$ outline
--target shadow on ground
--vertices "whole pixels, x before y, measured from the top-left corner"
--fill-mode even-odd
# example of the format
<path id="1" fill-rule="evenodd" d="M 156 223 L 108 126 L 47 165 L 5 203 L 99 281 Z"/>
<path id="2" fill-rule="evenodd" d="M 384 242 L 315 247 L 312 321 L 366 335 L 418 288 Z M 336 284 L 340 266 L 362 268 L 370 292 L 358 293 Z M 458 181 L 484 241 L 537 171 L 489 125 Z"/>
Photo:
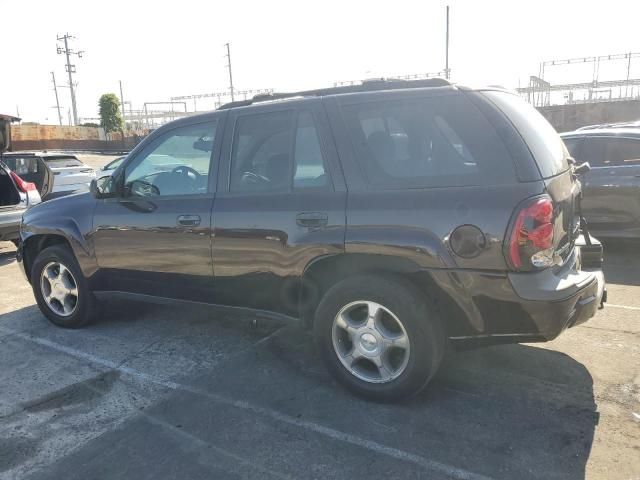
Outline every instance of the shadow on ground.
<path id="1" fill-rule="evenodd" d="M 637 255 L 640 250 L 640 240 L 607 240 L 603 242 L 604 256 L 604 265 L 603 267 L 607 283 L 614 284 L 636 286 L 640 286 L 640 256 Z"/>
<path id="2" fill-rule="evenodd" d="M 591 376 L 583 365 L 563 353 L 528 345 L 508 345 L 450 355 L 429 388 L 412 400 L 394 405 L 375 404 L 349 395 L 329 378 L 316 355 L 309 334 L 288 325 L 269 338 L 213 367 L 181 380 L 170 395 L 78 449 L 37 474 L 34 478 L 209 478 L 213 477 L 286 478 L 445 478 L 470 472 L 496 478 L 583 479 L 598 419 Z M 120 343 L 122 334 L 132 322 L 147 330 L 169 323 L 176 325 L 165 333 L 172 336 L 197 327 L 201 336 L 218 332 L 222 321 L 228 344 L 249 332 L 262 339 L 274 331 L 273 325 L 252 327 L 249 316 L 210 320 L 198 309 L 150 306 L 128 302 L 107 303 L 102 319 L 88 328 L 87 334 L 98 329 L 108 342 Z M 0 316 L 0 324 L 14 324 L 17 316 L 23 321 L 42 322 L 32 307 Z M 61 342 L 60 329 L 38 329 L 38 335 L 48 338 L 54 331 Z M 126 373 L 115 381 L 127 381 Z"/>
<path id="3" fill-rule="evenodd" d="M 0 267 L 7 265 L 16 261 L 16 258 L 15 251 L 0 251 Z"/>

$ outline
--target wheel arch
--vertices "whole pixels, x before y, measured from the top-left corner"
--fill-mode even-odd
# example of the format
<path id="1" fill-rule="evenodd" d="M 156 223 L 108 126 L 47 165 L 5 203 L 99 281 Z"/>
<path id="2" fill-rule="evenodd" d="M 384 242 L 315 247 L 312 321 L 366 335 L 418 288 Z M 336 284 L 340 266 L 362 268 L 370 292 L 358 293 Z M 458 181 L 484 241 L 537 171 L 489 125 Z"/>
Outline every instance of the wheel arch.
<path id="1" fill-rule="evenodd" d="M 30 225 L 28 229 L 21 232 L 23 247 L 23 254 L 24 270 L 30 282 L 31 270 L 33 262 L 39 253 L 46 248 L 55 245 L 64 245 L 72 252 L 76 259 L 84 276 L 87 277 L 94 273 L 97 267 L 96 263 L 86 240 L 82 235 L 79 228 L 74 222 L 70 221 L 62 228 L 58 227 L 54 229 L 43 227 L 35 228 Z"/>
<path id="2" fill-rule="evenodd" d="M 328 289 L 341 280 L 355 275 L 368 274 L 388 276 L 395 276 L 408 281 L 431 300 L 440 311 L 444 322 L 443 326 L 447 335 L 452 332 L 468 328 L 469 320 L 454 298 L 444 289 L 440 286 L 441 276 L 437 275 L 408 259 L 385 255 L 352 253 L 320 257 L 309 263 L 303 272 L 300 299 L 300 316 L 305 324 L 311 326 L 320 301 Z"/>

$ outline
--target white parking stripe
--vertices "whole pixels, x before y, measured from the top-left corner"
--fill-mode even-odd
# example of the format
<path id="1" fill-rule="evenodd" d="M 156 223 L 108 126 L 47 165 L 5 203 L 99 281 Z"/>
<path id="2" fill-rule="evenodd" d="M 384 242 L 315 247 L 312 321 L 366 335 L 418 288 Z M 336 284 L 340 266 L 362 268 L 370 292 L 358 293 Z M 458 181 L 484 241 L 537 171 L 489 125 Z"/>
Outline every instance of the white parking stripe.
<path id="1" fill-rule="evenodd" d="M 640 307 L 630 306 L 613 304 L 609 303 L 605 303 L 605 308 L 609 307 L 625 309 L 632 310 L 640 310 Z"/>
<path id="2" fill-rule="evenodd" d="M 69 347 L 60 344 L 44 338 L 34 336 L 0 326 L 0 330 L 22 339 L 101 366 L 174 390 L 179 390 L 206 397 L 211 400 L 221 404 L 244 410 L 316 433 L 346 443 L 399 460 L 409 462 L 419 466 L 426 470 L 440 473 L 455 479 L 464 480 L 491 480 L 489 477 L 436 461 L 351 434 L 347 433 L 309 421 L 305 421 L 271 409 L 255 405 L 245 401 L 232 399 L 221 395 L 208 392 L 204 390 L 158 377 L 121 365 L 111 360 L 106 359 Z"/>

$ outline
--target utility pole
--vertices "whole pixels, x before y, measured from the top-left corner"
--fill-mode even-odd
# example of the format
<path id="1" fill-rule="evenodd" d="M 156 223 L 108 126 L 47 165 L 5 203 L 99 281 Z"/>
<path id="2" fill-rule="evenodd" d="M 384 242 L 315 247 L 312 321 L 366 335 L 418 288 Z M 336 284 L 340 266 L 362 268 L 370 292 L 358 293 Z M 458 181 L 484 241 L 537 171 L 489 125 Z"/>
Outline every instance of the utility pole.
<path id="1" fill-rule="evenodd" d="M 54 72 L 51 72 L 53 85 L 55 94 L 56 102 L 56 107 L 59 121 L 59 125 L 62 126 L 63 122 L 61 113 L 60 108 L 59 99 L 57 90 L 57 86 Z"/>
<path id="2" fill-rule="evenodd" d="M 227 67 L 229 71 L 230 91 L 231 99 L 233 103 L 234 100 L 234 91 L 232 73 L 231 61 L 230 52 L 230 44 L 226 42 L 225 46 L 226 46 L 228 63 Z"/>
<path id="3" fill-rule="evenodd" d="M 64 41 L 64 48 L 57 46 L 57 54 L 64 54 L 66 57 L 66 63 L 65 68 L 68 74 L 68 78 L 70 91 L 73 114 L 74 125 L 78 125 L 78 119 L 74 87 L 72 74 L 76 73 L 75 66 L 70 60 L 71 55 L 76 55 L 80 58 L 82 57 L 83 51 L 79 51 L 77 52 L 70 49 L 68 45 L 68 39 L 75 38 L 67 33 L 65 35 L 56 37 L 58 41 Z"/>
<path id="4" fill-rule="evenodd" d="M 446 43 L 445 66 L 445 75 L 447 80 L 450 79 L 449 60 L 449 12 L 450 8 L 447 4 L 446 9 Z"/>
<path id="5" fill-rule="evenodd" d="M 119 82 L 121 102 L 122 114 L 122 119 L 125 126 L 126 126 L 125 117 L 125 107 L 123 94 L 122 85 L 122 81 L 120 80 Z"/>

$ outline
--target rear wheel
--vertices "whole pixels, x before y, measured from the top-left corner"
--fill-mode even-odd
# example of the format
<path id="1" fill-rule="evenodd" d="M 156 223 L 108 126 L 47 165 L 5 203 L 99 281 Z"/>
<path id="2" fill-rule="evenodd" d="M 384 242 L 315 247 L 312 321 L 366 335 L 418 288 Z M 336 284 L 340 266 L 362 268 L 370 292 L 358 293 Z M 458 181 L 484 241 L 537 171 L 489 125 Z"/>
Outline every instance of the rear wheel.
<path id="1" fill-rule="evenodd" d="M 423 388 L 437 371 L 444 352 L 445 338 L 435 308 L 412 284 L 400 278 L 377 276 L 355 276 L 344 280 L 334 286 L 326 293 L 317 310 L 314 325 L 316 342 L 324 362 L 336 380 L 357 394 L 379 401 L 396 401 L 413 395 Z"/>
<path id="2" fill-rule="evenodd" d="M 90 321 L 94 302 L 93 294 L 89 289 L 75 258 L 67 247 L 56 245 L 45 249 L 39 253 L 34 262 L 31 273 L 31 282 L 35 297 L 41 312 L 53 323 L 59 326 L 69 328 L 78 328 L 84 326 Z"/>

